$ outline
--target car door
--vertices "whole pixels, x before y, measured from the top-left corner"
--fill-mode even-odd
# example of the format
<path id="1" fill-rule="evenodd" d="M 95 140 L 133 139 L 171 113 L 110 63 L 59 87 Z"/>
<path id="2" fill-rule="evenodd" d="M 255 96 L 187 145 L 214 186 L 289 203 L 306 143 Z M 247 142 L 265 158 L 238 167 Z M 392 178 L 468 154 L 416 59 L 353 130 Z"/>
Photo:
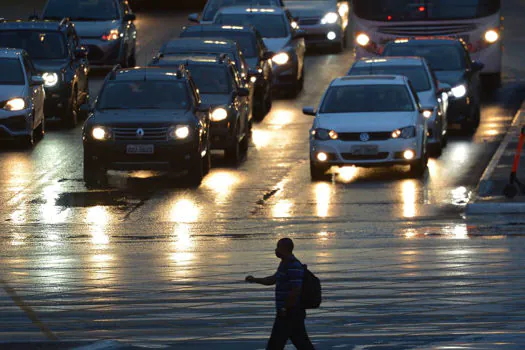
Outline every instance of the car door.
<path id="1" fill-rule="evenodd" d="M 425 69 L 431 80 L 432 88 L 437 100 L 438 110 L 438 116 L 440 116 L 441 123 L 442 127 L 442 132 L 447 130 L 448 126 L 447 112 L 448 108 L 448 97 L 447 93 L 441 91 L 438 80 L 434 73 L 426 63 L 425 65 Z"/>
<path id="2" fill-rule="evenodd" d="M 476 107 L 479 107 L 481 100 L 481 90 L 480 71 L 473 71 L 473 62 L 469 53 L 466 49 L 463 48 L 463 57 L 465 61 L 466 72 L 466 76 L 468 84 L 468 89 L 471 93 L 470 97 L 474 100 Z"/>
<path id="3" fill-rule="evenodd" d="M 126 52 L 128 58 L 135 49 L 136 27 L 133 21 L 127 21 L 122 23 L 123 29 L 125 46 L 127 51 Z M 120 5 L 121 17 L 122 19 L 124 16 L 132 14 L 132 11 L 127 1 L 119 0 Z"/>
<path id="4" fill-rule="evenodd" d="M 77 77 L 78 101 L 79 105 L 87 102 L 89 94 L 88 78 L 89 68 L 87 57 L 78 57 L 77 52 L 81 47 L 80 41 L 74 29 L 71 29 L 68 34 L 68 45 L 72 62 L 72 67 Z"/>
<path id="5" fill-rule="evenodd" d="M 28 98 L 32 101 L 34 114 L 33 119 L 33 128 L 34 128 L 41 123 L 44 117 L 44 104 L 45 94 L 44 90 L 43 85 L 32 85 L 32 76 L 37 74 L 32 62 L 28 54 L 24 52 L 22 56 L 22 61 L 26 74 L 28 85 Z"/>
<path id="6" fill-rule="evenodd" d="M 427 119 L 423 117 L 422 113 L 420 113 L 422 106 L 417 94 L 417 93 L 412 84 L 408 79 L 407 83 L 412 96 L 415 102 L 416 107 L 417 117 L 416 127 L 423 136 L 423 143 L 422 145 L 423 149 L 426 149 L 428 132 Z"/>
<path id="7" fill-rule="evenodd" d="M 298 66 L 298 75 L 303 72 L 304 64 L 304 57 L 306 49 L 305 41 L 303 37 L 298 37 L 299 30 L 292 27 L 291 23 L 294 21 L 292 16 L 290 12 L 286 10 L 286 15 L 287 23 L 291 37 L 291 42 L 295 52 L 297 58 Z"/>
<path id="8" fill-rule="evenodd" d="M 239 96 L 239 94 L 236 94 L 234 103 L 238 103 L 238 109 L 240 113 L 241 121 L 241 130 L 245 130 L 246 125 L 248 124 L 251 118 L 251 96 Z M 229 70 L 232 77 L 233 91 L 238 91 L 239 88 L 244 87 L 239 75 L 236 69 L 230 65 Z"/>

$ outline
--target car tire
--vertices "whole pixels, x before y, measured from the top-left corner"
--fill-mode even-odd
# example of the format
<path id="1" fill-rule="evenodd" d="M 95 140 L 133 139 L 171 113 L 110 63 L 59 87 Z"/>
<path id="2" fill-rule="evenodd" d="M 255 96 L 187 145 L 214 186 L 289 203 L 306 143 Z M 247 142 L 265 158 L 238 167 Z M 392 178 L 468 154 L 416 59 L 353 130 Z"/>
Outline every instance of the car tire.
<path id="1" fill-rule="evenodd" d="M 442 136 L 442 142 L 441 140 L 442 148 L 446 148 L 448 145 L 448 133 L 449 132 L 445 133 L 446 134 Z"/>
<path id="2" fill-rule="evenodd" d="M 204 176 L 208 174 L 210 172 L 211 168 L 211 150 L 209 144 L 206 150 L 206 154 L 204 158 L 202 159 L 203 167 L 203 174 Z"/>
<path id="3" fill-rule="evenodd" d="M 240 144 L 240 150 L 243 155 L 247 155 L 249 146 L 249 142 L 251 133 L 251 127 L 250 125 L 251 123 L 247 121 L 246 123 L 245 130 L 245 135 Z"/>
<path id="4" fill-rule="evenodd" d="M 410 177 L 419 179 L 423 177 L 427 169 L 428 161 L 428 156 L 429 155 L 425 154 L 423 156 L 414 163 L 410 165 Z"/>
<path id="5" fill-rule="evenodd" d="M 128 59 L 127 66 L 128 68 L 132 68 L 136 66 L 136 51 L 134 48 L 129 58 Z"/>
<path id="6" fill-rule="evenodd" d="M 255 104 L 253 114 L 253 118 L 258 121 L 262 121 L 266 114 L 267 108 L 266 104 L 267 104 L 265 97 L 263 92 L 257 92 L 257 104 Z"/>
<path id="7" fill-rule="evenodd" d="M 442 142 L 443 141 L 441 141 L 434 144 L 432 144 L 432 157 L 437 158 L 439 158 L 442 154 L 443 147 Z"/>
<path id="8" fill-rule="evenodd" d="M 86 187 L 91 188 L 96 188 L 94 187 L 105 185 L 107 181 L 107 174 L 106 170 L 102 168 L 99 164 L 91 160 L 87 159 L 88 157 L 84 156 L 83 175 L 83 179 Z"/>
<path id="9" fill-rule="evenodd" d="M 330 181 L 331 179 L 331 174 L 326 174 L 326 173 L 329 169 L 329 167 L 324 166 L 320 167 L 315 165 L 315 164 L 310 161 L 310 172 L 311 180 L 315 182 L 318 181 Z"/>
<path id="10" fill-rule="evenodd" d="M 202 182 L 204 175 L 204 164 L 203 160 L 200 156 L 200 153 L 197 153 L 195 158 L 192 162 L 188 170 L 186 177 L 186 181 L 190 187 L 199 187 Z"/>
<path id="11" fill-rule="evenodd" d="M 473 135 L 480 124 L 481 113 L 479 105 L 478 107 L 476 107 L 470 118 L 467 119 L 462 126 L 462 129 L 469 135 Z"/>
<path id="12" fill-rule="evenodd" d="M 237 126 L 235 130 L 234 135 L 235 135 L 234 140 L 230 146 L 225 150 L 225 159 L 230 163 L 233 165 L 237 165 L 240 162 L 241 158 L 241 145 L 239 141 L 238 140 L 238 135 L 239 123 L 237 123 Z"/>
<path id="13" fill-rule="evenodd" d="M 297 82 L 295 88 L 295 96 L 299 95 L 299 93 L 303 90 L 304 86 L 304 74 L 305 72 L 304 67 L 304 63 L 303 66 L 301 70 L 301 77 Z"/>
<path id="14" fill-rule="evenodd" d="M 266 88 L 268 89 L 268 93 L 266 95 L 264 103 L 265 109 L 265 111 L 263 117 L 268 114 L 271 110 L 273 101 L 272 90 L 273 89 L 269 86 Z"/>
<path id="15" fill-rule="evenodd" d="M 68 104 L 68 108 L 66 112 L 65 117 L 62 122 L 65 127 L 70 129 L 76 127 L 78 123 L 79 108 L 78 103 L 78 92 L 76 87 L 74 87 L 73 92 L 70 98 L 70 100 Z"/>

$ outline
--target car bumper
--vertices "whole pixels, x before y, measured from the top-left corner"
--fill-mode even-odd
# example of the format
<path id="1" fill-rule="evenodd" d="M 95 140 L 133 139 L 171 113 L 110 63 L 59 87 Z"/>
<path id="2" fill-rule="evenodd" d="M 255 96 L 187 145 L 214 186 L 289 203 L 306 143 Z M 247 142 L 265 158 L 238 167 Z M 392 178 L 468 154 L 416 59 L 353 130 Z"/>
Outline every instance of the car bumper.
<path id="1" fill-rule="evenodd" d="M 441 122 L 439 120 L 440 116 L 438 116 L 436 111 L 435 111 L 432 117 L 427 120 L 427 142 L 430 144 L 437 144 L 442 141 L 441 140 L 443 132 L 443 126 Z"/>
<path id="2" fill-rule="evenodd" d="M 0 140 L 10 140 L 25 136 L 29 136 L 32 131 L 32 126 L 31 121 L 32 119 L 31 110 L 26 110 L 16 112 L 0 111 Z"/>
<path id="3" fill-rule="evenodd" d="M 44 103 L 44 114 L 47 118 L 51 118 L 55 117 L 60 119 L 66 117 L 69 103 L 69 93 L 68 89 L 64 86 L 60 86 L 52 88 L 45 88 L 46 96 Z"/>
<path id="4" fill-rule="evenodd" d="M 222 122 L 212 122 L 210 127 L 210 131 L 211 149 L 226 149 L 236 142 L 236 135 L 234 134 L 234 130 L 230 121 L 224 121 Z"/>
<path id="5" fill-rule="evenodd" d="M 178 171 L 187 170 L 194 161 L 200 158 L 196 147 L 193 142 L 183 143 L 184 144 L 172 143 L 154 144 L 154 152 L 153 154 L 127 154 L 127 145 L 131 143 L 136 144 L 153 144 L 146 142 L 131 142 L 127 143 L 115 142 L 84 142 L 84 153 L 87 159 L 95 163 L 102 168 L 110 170 L 155 170 Z"/>
<path id="6" fill-rule="evenodd" d="M 449 98 L 449 103 L 447 112 L 447 116 L 449 124 L 459 124 L 464 122 L 471 117 L 472 106 L 468 99 L 466 97 L 458 99 L 454 98 Z"/>
<path id="7" fill-rule="evenodd" d="M 293 58 L 290 62 L 284 65 L 280 66 L 276 64 L 273 65 L 273 77 L 272 86 L 274 89 L 287 88 L 294 88 L 297 83 L 298 67 L 298 62 Z"/>
<path id="8" fill-rule="evenodd" d="M 375 167 L 394 165 L 398 164 L 403 165 L 408 165 L 421 158 L 423 153 L 421 145 L 415 137 L 411 139 L 395 139 L 373 142 L 373 141 L 365 143 L 361 142 L 326 141 L 314 140 L 310 142 L 310 158 L 315 164 L 327 166 L 347 166 L 351 165 Z M 352 152 L 354 146 L 371 146 L 378 146 L 378 152 L 374 155 L 357 155 Z M 416 156 L 412 160 L 407 160 L 403 157 L 403 153 L 409 149 L 415 152 Z M 317 154 L 324 151 L 328 156 L 327 161 L 321 162 L 317 160 Z"/>
<path id="9" fill-rule="evenodd" d="M 305 26 L 301 26 L 301 29 L 305 31 L 305 41 L 307 45 L 324 46 L 332 45 L 338 43 L 342 40 L 343 35 L 343 31 L 340 25 L 335 24 L 333 25 L 327 25 L 317 24 L 319 25 Z M 329 33 L 335 34 L 335 37 L 331 39 L 327 38 Z"/>
<path id="10" fill-rule="evenodd" d="M 88 60 L 91 65 L 102 66 L 109 66 L 117 64 L 121 62 L 121 40 L 109 41 L 103 41 L 99 39 L 82 39 L 81 44 L 89 49 L 88 56 Z"/>

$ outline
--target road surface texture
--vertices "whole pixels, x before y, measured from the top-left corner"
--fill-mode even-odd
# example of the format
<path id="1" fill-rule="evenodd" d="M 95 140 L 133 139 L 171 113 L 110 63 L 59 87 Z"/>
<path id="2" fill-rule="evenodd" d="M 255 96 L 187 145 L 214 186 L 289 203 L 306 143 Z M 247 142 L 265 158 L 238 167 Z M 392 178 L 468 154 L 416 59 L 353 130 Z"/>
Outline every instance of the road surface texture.
<path id="1" fill-rule="evenodd" d="M 213 169 L 199 189 L 188 189 L 158 174 L 148 172 L 110 173 L 108 190 L 87 191 L 82 180 L 81 126 L 73 130 L 51 129 L 33 150 L 5 149 L 0 150 L 0 342 L 80 341 L 110 339 L 137 345 L 166 346 L 183 349 L 263 349 L 273 321 L 273 289 L 242 283 L 246 274 L 265 276 L 274 273 L 278 262 L 273 253 L 276 240 L 287 235 L 296 241 L 296 255 L 322 279 L 325 299 L 320 309 L 309 313 L 306 325 L 317 348 L 404 348 L 481 343 L 505 347 L 525 345 L 525 243 L 520 218 L 471 221 L 464 220 L 464 208 L 521 102 L 525 76 L 522 58 L 525 54 L 521 26 L 525 10 L 523 1 L 504 1 L 505 34 L 504 86 L 485 100 L 480 128 L 473 137 L 453 135 L 441 158 L 431 159 L 425 180 L 408 179 L 405 169 L 343 169 L 328 183 L 311 183 L 308 172 L 308 131 L 313 118 L 301 114 L 303 105 L 316 105 L 330 80 L 345 73 L 354 59 L 349 49 L 341 54 L 310 53 L 306 60 L 306 89 L 295 99 L 277 99 L 270 114 L 254 130 L 248 156 L 239 167 L 226 166 L 221 153 L 213 154 Z M 174 12 L 140 12 L 137 21 L 139 32 L 138 62 L 144 65 L 165 40 L 176 35 L 186 22 L 185 14 Z M 2 1 L 0 11 L 4 17 L 24 17 L 42 2 L 25 0 L 16 7 Z M 94 72 L 91 83 L 93 97 L 99 89 L 105 74 Z"/>

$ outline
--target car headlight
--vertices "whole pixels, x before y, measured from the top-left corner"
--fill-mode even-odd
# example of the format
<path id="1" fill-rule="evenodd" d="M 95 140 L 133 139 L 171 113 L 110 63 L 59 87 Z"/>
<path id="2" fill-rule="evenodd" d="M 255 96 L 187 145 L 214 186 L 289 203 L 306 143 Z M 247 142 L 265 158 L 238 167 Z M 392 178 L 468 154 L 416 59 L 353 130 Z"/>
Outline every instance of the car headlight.
<path id="1" fill-rule="evenodd" d="M 393 131 L 391 137 L 395 139 L 400 138 L 408 139 L 416 136 L 416 128 L 413 126 L 403 128 L 399 129 Z"/>
<path id="2" fill-rule="evenodd" d="M 283 65 L 289 62 L 290 58 L 291 57 L 287 54 L 289 53 L 280 53 L 273 56 L 272 60 L 275 64 L 279 65 Z"/>
<path id="3" fill-rule="evenodd" d="M 12 111 L 18 111 L 22 110 L 26 108 L 26 103 L 24 99 L 22 98 L 13 98 L 5 103 L 4 108 L 5 110 Z"/>
<path id="4" fill-rule="evenodd" d="M 320 128 L 312 131 L 312 134 L 316 139 L 321 140 L 330 140 L 328 139 L 337 140 L 338 138 L 338 133 L 333 130 L 329 130 Z"/>
<path id="5" fill-rule="evenodd" d="M 333 12 L 329 12 L 322 18 L 321 23 L 322 24 L 334 24 L 338 21 L 339 17 L 337 13 Z"/>
<path id="6" fill-rule="evenodd" d="M 463 84 L 462 84 L 452 88 L 451 91 L 452 95 L 456 98 L 461 98 L 465 96 L 467 92 L 467 89 L 465 85 Z"/>
<path id="7" fill-rule="evenodd" d="M 116 40 L 119 38 L 120 34 L 118 29 L 113 29 L 103 35 L 102 36 L 102 40 L 107 41 L 111 41 Z"/>
<path id="8" fill-rule="evenodd" d="M 358 45 L 363 46 L 367 46 L 370 42 L 370 38 L 368 35 L 364 33 L 361 33 L 356 36 L 356 41 Z"/>
<path id="9" fill-rule="evenodd" d="M 178 139 L 180 140 L 188 138 L 190 134 L 190 130 L 189 126 L 183 125 L 172 126 L 168 131 L 168 138 L 173 139 Z"/>
<path id="10" fill-rule="evenodd" d="M 101 141 L 107 140 L 111 139 L 112 136 L 111 129 L 107 127 L 101 126 L 94 126 L 91 132 L 93 139 Z"/>
<path id="11" fill-rule="evenodd" d="M 59 79 L 58 78 L 58 74 L 56 73 L 51 73 L 47 72 L 42 74 L 42 77 L 44 81 L 44 86 L 47 87 L 52 87 L 57 85 Z"/>
<path id="12" fill-rule="evenodd" d="M 213 112 L 211 114 L 211 121 L 217 122 L 225 120 L 228 116 L 228 111 L 224 108 L 220 107 L 213 110 Z"/>
<path id="13" fill-rule="evenodd" d="M 432 117 L 434 110 L 428 109 L 426 109 L 422 111 L 422 114 L 424 118 L 428 119 Z"/>
<path id="14" fill-rule="evenodd" d="M 341 17 L 344 17 L 349 11 L 349 7 L 347 3 L 340 3 L 340 5 L 338 9 L 338 12 Z"/>
<path id="15" fill-rule="evenodd" d="M 492 44 L 493 43 L 495 43 L 499 38 L 499 34 L 496 30 L 492 29 L 485 31 L 484 37 L 485 41 Z"/>

